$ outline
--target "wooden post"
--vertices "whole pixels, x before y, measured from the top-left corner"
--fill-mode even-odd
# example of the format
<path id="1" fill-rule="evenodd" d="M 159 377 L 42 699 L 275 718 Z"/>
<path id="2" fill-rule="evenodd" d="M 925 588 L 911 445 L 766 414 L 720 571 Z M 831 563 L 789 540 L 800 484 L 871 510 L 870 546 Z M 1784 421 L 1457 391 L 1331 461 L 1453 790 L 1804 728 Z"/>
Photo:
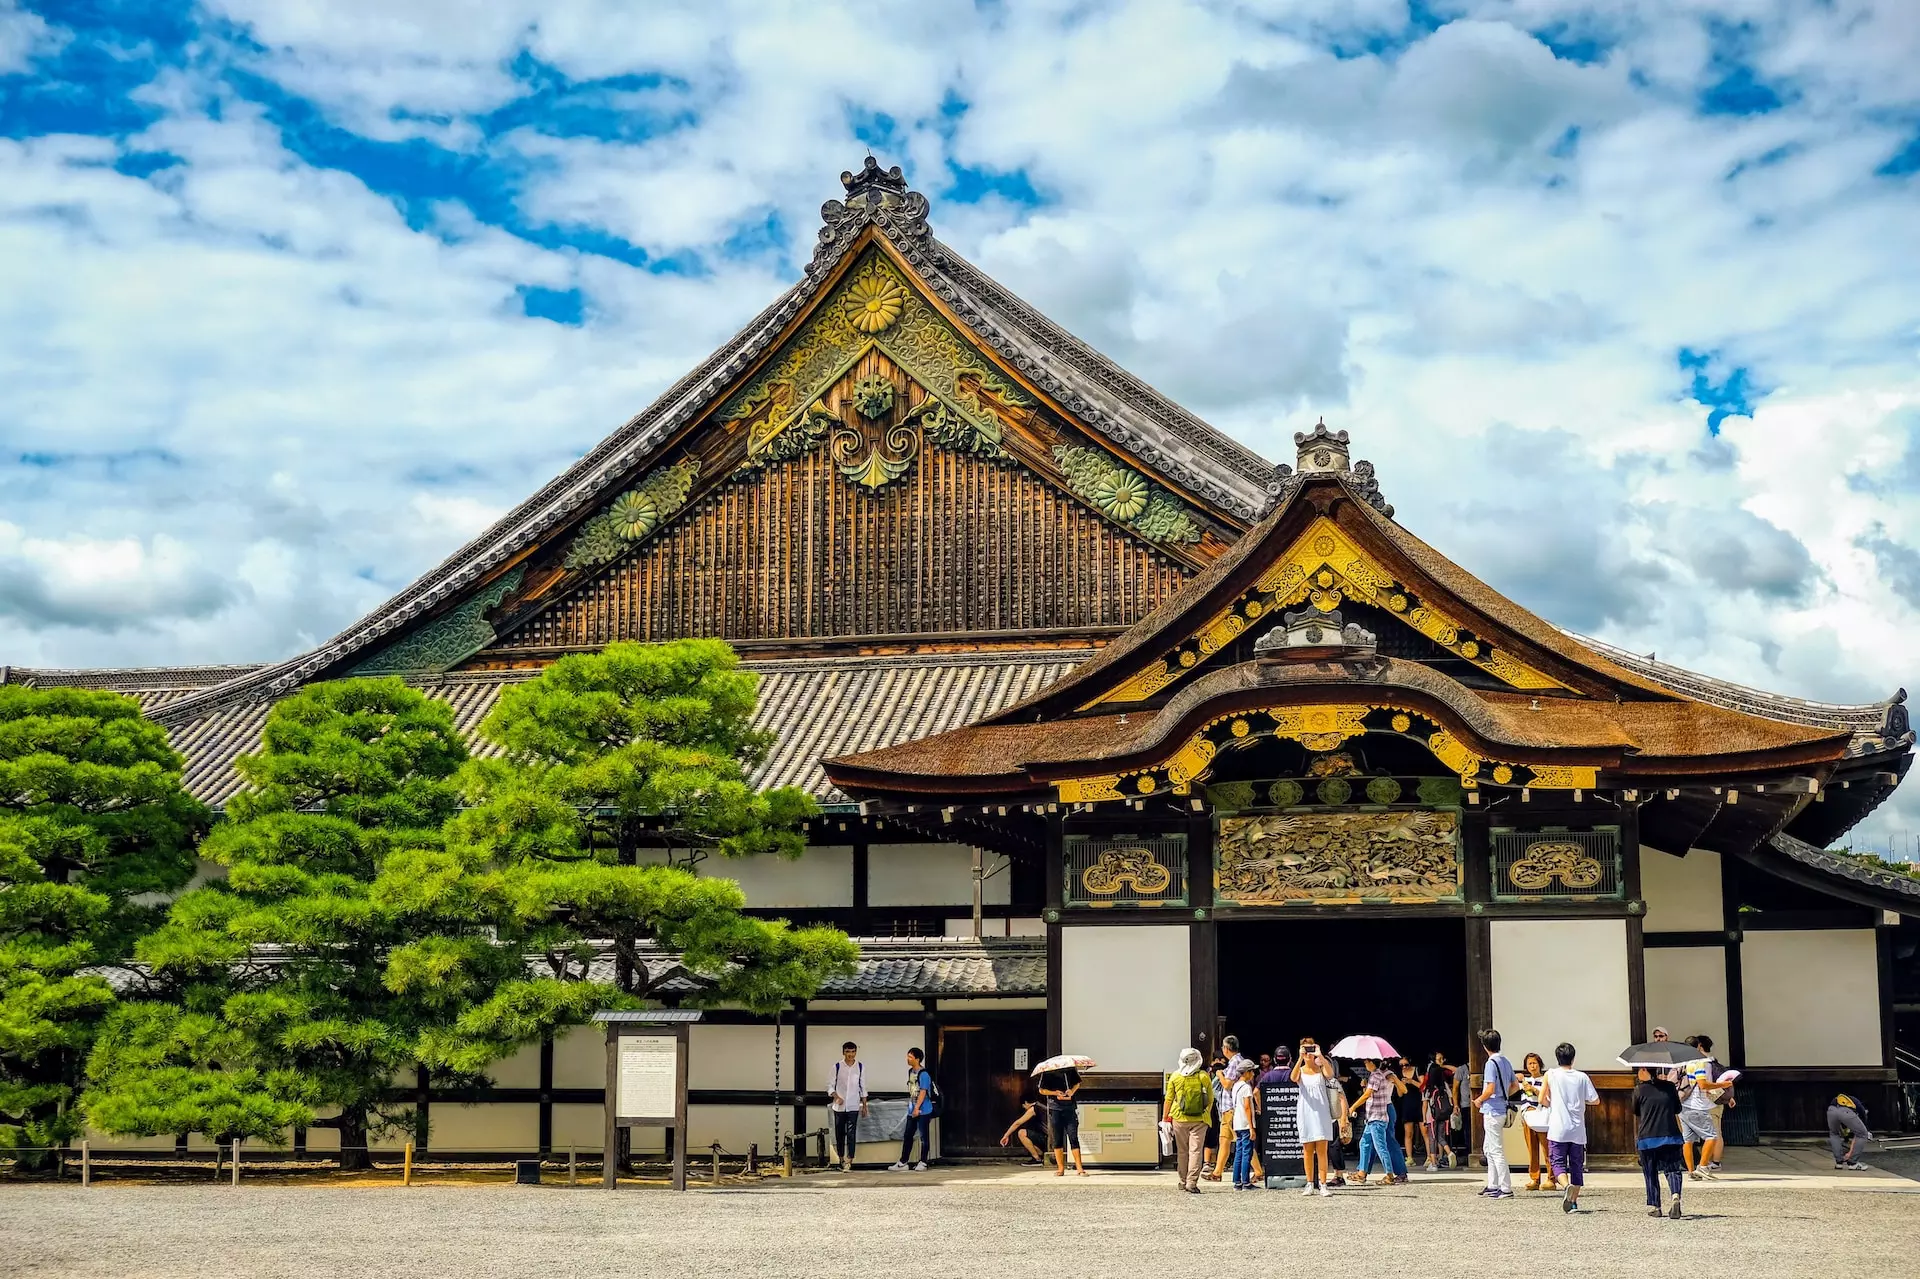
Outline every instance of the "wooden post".
<path id="1" fill-rule="evenodd" d="M 619 1031 L 617 1026 L 609 1024 L 606 1028 L 607 1034 L 606 1052 L 607 1060 L 603 1109 L 604 1113 L 603 1164 L 602 1186 L 611 1191 L 617 1187 L 619 1138 L 617 1080 L 618 1046 Z"/>
<path id="2" fill-rule="evenodd" d="M 972 872 L 972 937 L 978 941 L 983 935 L 984 877 L 984 851 L 977 845 L 972 848 L 971 868 Z"/>
<path id="3" fill-rule="evenodd" d="M 405 1143 L 403 1154 L 403 1186 L 410 1186 L 411 1182 L 413 1159 L 415 1147 L 414 1142 L 410 1141 Z"/>
<path id="4" fill-rule="evenodd" d="M 240 1181 L 241 1159 L 241 1138 L 236 1137 L 232 1140 L 231 1159 L 231 1186 L 238 1188 Z"/>
<path id="5" fill-rule="evenodd" d="M 91 1171 L 90 1154 L 90 1142 L 84 1139 L 81 1144 L 81 1183 L 83 1189 L 90 1186 Z"/>
<path id="6" fill-rule="evenodd" d="M 718 1187 L 721 1183 L 721 1145 L 716 1141 L 710 1146 L 712 1161 L 712 1184 Z"/>
<path id="7" fill-rule="evenodd" d="M 569 1186 L 577 1184 L 577 1145 L 571 1145 L 569 1149 L 568 1166 L 568 1182 Z"/>

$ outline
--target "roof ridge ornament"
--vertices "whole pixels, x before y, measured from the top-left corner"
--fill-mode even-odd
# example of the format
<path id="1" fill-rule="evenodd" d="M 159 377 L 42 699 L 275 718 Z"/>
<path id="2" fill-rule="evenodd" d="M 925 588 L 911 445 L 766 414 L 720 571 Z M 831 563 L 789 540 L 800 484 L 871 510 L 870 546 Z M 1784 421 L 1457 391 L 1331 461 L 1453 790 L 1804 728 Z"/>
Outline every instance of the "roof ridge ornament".
<path id="1" fill-rule="evenodd" d="M 927 219 L 930 206 L 926 196 L 910 188 L 899 165 L 883 169 L 873 155 L 867 154 L 860 172 L 843 171 L 840 178 L 845 192 L 845 200 L 828 200 L 820 207 L 823 224 L 811 262 L 807 269 L 809 275 L 818 275 L 834 266 L 854 237 L 869 224 L 877 227 L 892 240 L 911 243 L 926 239 L 931 234 Z"/>
<path id="2" fill-rule="evenodd" d="M 1310 432 L 1295 432 L 1294 439 L 1297 451 L 1297 474 L 1302 477 L 1329 474 L 1342 476 L 1356 494 L 1386 517 L 1392 518 L 1394 508 L 1384 500 L 1371 462 L 1363 460 L 1356 462 L 1351 461 L 1350 437 L 1346 430 L 1330 431 L 1321 417 Z"/>

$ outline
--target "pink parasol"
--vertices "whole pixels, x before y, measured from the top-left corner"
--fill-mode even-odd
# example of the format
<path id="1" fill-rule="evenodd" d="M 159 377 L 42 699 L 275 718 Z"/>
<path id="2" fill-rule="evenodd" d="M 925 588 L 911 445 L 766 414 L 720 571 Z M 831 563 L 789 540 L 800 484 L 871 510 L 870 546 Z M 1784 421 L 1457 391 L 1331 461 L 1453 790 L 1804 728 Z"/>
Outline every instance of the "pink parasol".
<path id="1" fill-rule="evenodd" d="M 1343 1039 L 1327 1053 L 1332 1057 L 1358 1060 L 1371 1059 L 1384 1061 L 1401 1055 L 1385 1038 L 1367 1035 L 1353 1035 Z"/>

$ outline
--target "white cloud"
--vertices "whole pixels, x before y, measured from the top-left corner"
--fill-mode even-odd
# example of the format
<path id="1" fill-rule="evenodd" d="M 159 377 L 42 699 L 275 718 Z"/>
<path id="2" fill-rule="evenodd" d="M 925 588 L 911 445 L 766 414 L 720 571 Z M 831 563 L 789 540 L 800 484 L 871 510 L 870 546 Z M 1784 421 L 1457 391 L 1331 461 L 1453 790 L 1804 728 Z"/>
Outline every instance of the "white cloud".
<path id="1" fill-rule="evenodd" d="M 1912 139 L 1920 29 L 1904 5 L 1756 0 L 1460 0 L 1436 33 L 1408 33 L 1403 0 L 1012 5 L 633 5 L 505 0 L 452 21 L 434 0 L 303 5 L 217 0 L 254 43 L 243 50 L 210 38 L 191 70 L 166 72 L 141 95 L 161 117 L 123 149 L 168 150 L 184 161 L 143 181 L 113 170 L 114 143 L 69 137 L 0 141 L 0 438 L 35 465 L 0 467 L 5 580 L 40 612 L 0 611 L 0 650 L 22 664 L 275 658 L 325 637 L 447 552 L 630 415 L 784 288 L 811 247 L 817 207 L 862 153 L 849 121 L 892 130 L 891 152 L 932 196 L 940 235 L 1092 344 L 1276 460 L 1317 413 L 1352 432 L 1410 528 L 1554 620 L 1724 676 L 1804 696 L 1863 701 L 1920 680 L 1920 608 L 1894 588 L 1900 548 L 1920 548 L 1920 259 L 1911 250 L 1920 180 L 1873 173 Z M 373 139 L 427 139 L 493 171 L 527 223 L 616 235 L 657 254 L 698 253 L 705 273 L 662 275 L 508 235 L 449 197 L 413 222 L 346 172 L 315 168 L 220 77 L 224 60 L 311 101 L 330 123 Z M 574 81 L 643 76 L 606 94 L 630 120 L 672 120 L 653 138 L 572 137 L 546 120 L 487 138 L 478 118 L 534 91 L 515 71 L 528 57 Z M 1746 31 L 1743 55 L 1789 102 L 1761 117 L 1700 116 L 1696 98 L 1722 75 L 1707 17 Z M 1747 367 L 1756 404 L 1712 442 L 1677 351 L 1714 352 L 1713 380 Z M 1026 174 L 1047 207 L 942 200 L 948 165 Z M 584 290 L 590 322 L 574 329 L 520 314 L 518 286 Z M 84 587 L 61 575 L 83 545 L 97 564 L 135 565 L 172 589 Z M 719 242 L 775 211 L 790 264 L 732 260 Z M 0 70 L 61 37 L 13 7 L 0 7 Z"/>
<path id="2" fill-rule="evenodd" d="M 67 31 L 52 26 L 39 16 L 21 9 L 13 0 L 0 0 L 0 76 L 29 70 L 34 58 L 56 53 L 70 39 Z"/>

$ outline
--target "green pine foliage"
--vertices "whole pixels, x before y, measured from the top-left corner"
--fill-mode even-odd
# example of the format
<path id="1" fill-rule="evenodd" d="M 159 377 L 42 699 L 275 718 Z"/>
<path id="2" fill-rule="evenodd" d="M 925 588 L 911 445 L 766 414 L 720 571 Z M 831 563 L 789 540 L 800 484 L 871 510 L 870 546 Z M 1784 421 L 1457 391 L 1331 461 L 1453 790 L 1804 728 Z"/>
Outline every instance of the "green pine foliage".
<path id="1" fill-rule="evenodd" d="M 136 952 L 150 972 L 150 999 L 116 1010 L 89 1064 L 88 1119 L 102 1130 L 127 1133 L 202 1132 L 223 1141 L 238 1135 L 279 1142 L 290 1125 L 338 1128 L 344 1167 L 361 1166 L 369 1136 L 407 1127 L 413 1120 L 399 1087 L 411 1086 L 422 1043 L 525 969 L 521 959 L 491 939 L 494 904 L 463 882 L 465 866 L 445 853 L 440 829 L 459 805 L 453 778 L 468 755 L 447 708 L 394 679 L 357 679 L 312 686 L 277 704 L 264 726 L 262 748 L 235 765 L 252 788 L 236 795 L 202 852 L 227 868 L 226 876 L 177 899 L 165 925 L 144 939 Z"/>
<path id="2" fill-rule="evenodd" d="M 185 885 L 194 873 L 193 843 L 209 816 L 181 787 L 182 761 L 132 699 L 101 691 L 0 686 L 0 1147 L 47 1147 L 81 1135 L 80 1114 L 73 1104 L 89 1048 L 116 998 L 104 970 L 126 959 L 134 941 L 160 914 L 143 895 L 172 893 Z M 42 1156 L 21 1161 L 33 1167 L 47 1162 Z"/>
<path id="3" fill-rule="evenodd" d="M 810 996 L 826 978 L 851 971 L 857 948 L 835 929 L 791 927 L 743 915 L 744 897 L 733 881 L 691 870 L 701 859 L 767 853 L 797 858 L 805 847 L 804 822 L 819 809 L 797 788 L 755 791 L 749 778 L 771 747 L 771 737 L 750 727 L 759 682 L 720 641 L 683 640 L 651 645 L 616 643 L 597 654 L 565 657 L 530 682 L 507 691 L 479 730 L 502 754 L 469 762 L 460 779 L 469 807 L 449 823 L 444 865 L 469 867 L 463 891 L 499 905 L 502 940 L 536 959 L 539 976 L 504 984 L 432 1041 L 431 1061 L 448 1069 L 473 1069 L 511 1043 L 578 1021 L 598 1007 L 636 1004 L 654 994 L 658 980 L 639 952 L 645 942 L 678 952 L 684 970 L 711 985 L 706 998 L 770 1011 L 788 999 Z M 593 964 L 612 944 L 612 978 Z"/>

